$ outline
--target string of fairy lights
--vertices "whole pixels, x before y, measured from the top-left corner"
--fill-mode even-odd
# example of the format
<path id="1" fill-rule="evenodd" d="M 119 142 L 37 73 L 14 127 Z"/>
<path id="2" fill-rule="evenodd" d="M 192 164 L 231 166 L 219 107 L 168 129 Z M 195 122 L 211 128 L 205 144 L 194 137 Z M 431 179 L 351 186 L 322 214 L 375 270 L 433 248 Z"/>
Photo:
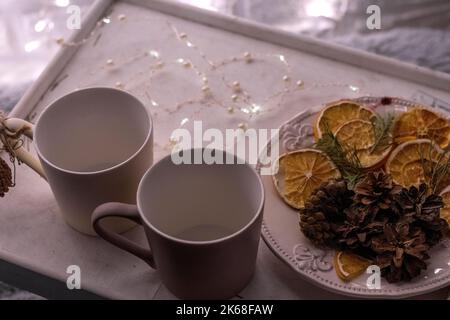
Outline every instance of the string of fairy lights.
<path id="1" fill-rule="evenodd" d="M 108 58 L 98 68 L 91 71 L 91 75 L 101 71 L 114 70 L 150 57 L 153 61 L 146 72 L 149 81 L 168 64 L 177 64 L 188 72 L 192 72 L 199 82 L 199 91 L 192 97 L 169 106 L 163 105 L 154 99 L 150 89 L 146 88 L 143 93 L 152 106 L 171 114 L 176 113 L 181 109 L 190 105 L 198 104 L 223 108 L 230 115 L 240 112 L 246 115 L 250 119 L 264 112 L 269 112 L 282 106 L 287 95 L 297 91 L 332 86 L 342 87 L 354 92 L 360 92 L 357 86 L 341 83 L 320 84 L 316 83 L 310 84 L 306 87 L 304 81 L 295 77 L 290 64 L 284 54 L 275 53 L 256 53 L 247 51 L 240 54 L 217 61 L 213 61 L 191 38 L 187 33 L 180 31 L 171 21 L 166 21 L 167 26 L 176 40 L 182 45 L 196 54 L 205 65 L 194 64 L 191 59 L 183 57 L 178 58 L 174 61 L 167 61 L 163 60 L 159 51 L 154 49 L 143 51 L 133 56 L 120 59 L 112 57 Z M 263 62 L 270 60 L 280 64 L 284 71 L 280 81 L 281 85 L 258 103 L 254 101 L 246 87 L 246 85 L 235 79 L 231 79 L 223 72 L 223 68 L 232 64 L 241 64 L 246 65 Z M 75 42 L 67 42 L 62 38 L 55 39 L 60 46 L 80 46 L 90 41 L 97 42 L 101 36 L 100 30 L 114 21 L 121 23 L 127 20 L 127 15 L 119 14 L 114 17 L 106 16 L 99 20 L 94 28 L 87 37 Z M 229 92 L 229 98 L 225 101 L 219 98 L 211 84 L 209 75 L 213 74 L 219 78 L 222 84 Z M 115 88 L 126 89 L 127 83 L 133 79 L 126 81 L 115 81 Z M 248 128 L 248 122 L 239 122 L 238 127 L 244 130 Z M 169 138 L 169 144 L 177 144 Z M 197 109 L 194 114 L 200 113 Z M 180 125 L 184 124 L 185 118 Z"/>

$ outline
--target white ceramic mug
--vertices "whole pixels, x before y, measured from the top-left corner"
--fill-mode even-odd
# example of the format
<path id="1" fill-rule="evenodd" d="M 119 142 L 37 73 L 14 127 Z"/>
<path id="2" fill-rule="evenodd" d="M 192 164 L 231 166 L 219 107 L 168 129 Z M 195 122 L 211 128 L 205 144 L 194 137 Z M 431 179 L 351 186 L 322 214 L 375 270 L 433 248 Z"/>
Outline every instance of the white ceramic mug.
<path id="1" fill-rule="evenodd" d="M 92 216 L 93 227 L 100 236 L 117 246 L 139 257 L 158 270 L 164 284 L 179 298 L 192 299 L 222 299 L 232 297 L 240 292 L 249 282 L 254 272 L 261 230 L 264 202 L 264 189 L 258 173 L 248 164 L 237 164 L 237 158 L 230 154 L 215 150 L 220 155 L 235 159 L 234 164 L 175 164 L 170 155 L 164 158 L 149 169 L 142 179 L 137 192 L 137 205 L 129 205 L 118 203 L 107 203 L 97 208 Z M 113 232 L 103 224 L 103 220 L 112 217 L 126 218 L 143 226 L 151 249 L 144 248 Z M 193 152 L 192 148 L 181 152 Z M 199 152 L 203 149 L 193 149 Z"/>
<path id="2" fill-rule="evenodd" d="M 146 170 L 151 166 L 153 159 L 153 126 L 151 118 L 143 104 L 136 98 L 130 94 L 117 89 L 97 87 L 78 90 L 64 96 L 51 103 L 40 115 L 35 126 L 21 119 L 6 119 L 3 124 L 12 132 L 20 131 L 33 140 L 40 161 L 36 160 L 23 147 L 16 151 L 18 157 L 31 167 L 48 181 L 65 220 L 73 228 L 85 234 L 96 235 L 91 226 L 91 214 L 96 207 L 104 202 L 118 201 L 132 204 L 136 202 L 136 193 L 139 182 Z M 117 232 L 124 232 L 134 225 L 128 221 L 121 219 L 111 219 L 108 226 Z"/>

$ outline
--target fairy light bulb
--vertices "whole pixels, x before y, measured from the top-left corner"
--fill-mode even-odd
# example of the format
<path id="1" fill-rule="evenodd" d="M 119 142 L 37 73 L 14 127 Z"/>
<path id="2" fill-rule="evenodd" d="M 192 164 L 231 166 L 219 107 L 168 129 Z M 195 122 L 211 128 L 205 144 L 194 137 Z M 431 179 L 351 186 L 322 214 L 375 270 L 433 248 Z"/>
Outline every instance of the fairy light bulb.
<path id="1" fill-rule="evenodd" d="M 237 93 L 241 92 L 241 86 L 239 82 L 237 81 L 235 81 L 232 83 L 233 91 Z"/>
<path id="2" fill-rule="evenodd" d="M 245 131 L 247 128 L 248 127 L 246 123 L 242 122 L 238 124 L 238 128 L 241 129 Z"/>
<path id="3" fill-rule="evenodd" d="M 250 63 L 253 61 L 253 58 L 250 52 L 245 52 L 244 54 L 244 58 L 245 62 Z"/>
<path id="4" fill-rule="evenodd" d="M 120 81 L 118 81 L 115 83 L 115 87 L 118 88 L 123 88 L 124 86 L 124 84 Z"/>

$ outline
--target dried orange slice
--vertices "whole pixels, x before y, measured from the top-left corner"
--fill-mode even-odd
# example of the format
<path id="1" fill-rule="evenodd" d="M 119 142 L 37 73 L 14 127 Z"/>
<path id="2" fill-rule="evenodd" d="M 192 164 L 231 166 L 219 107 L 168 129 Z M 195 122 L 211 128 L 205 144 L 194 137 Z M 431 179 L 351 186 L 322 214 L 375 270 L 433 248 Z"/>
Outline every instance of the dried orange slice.
<path id="1" fill-rule="evenodd" d="M 434 143 L 430 140 L 426 139 L 419 139 L 402 143 L 393 150 L 386 163 L 386 171 L 391 175 L 394 182 L 404 187 L 416 186 L 417 188 L 421 182 L 428 183 L 430 178 L 425 175 L 424 167 L 429 168 L 438 162 L 440 156 L 443 151 Z"/>
<path id="2" fill-rule="evenodd" d="M 445 219 L 448 223 L 450 226 L 450 186 L 447 186 L 440 194 L 441 197 L 444 204 L 444 206 L 441 210 L 440 212 L 441 218 Z"/>
<path id="3" fill-rule="evenodd" d="M 371 121 L 356 119 L 357 120 L 352 120 L 345 123 L 337 129 L 335 136 L 341 144 L 350 150 L 354 150 L 359 159 L 362 166 L 366 168 L 375 166 L 381 163 L 387 156 L 391 150 L 391 146 L 388 147 L 382 150 L 374 150 L 373 148 L 376 142 L 374 127 Z"/>
<path id="4" fill-rule="evenodd" d="M 450 137 L 450 123 L 447 118 L 423 107 L 416 107 L 399 115 L 394 125 L 393 134 L 394 138 L 394 142 L 398 144 L 407 141 L 423 138 L 430 139 L 436 142 L 441 148 L 445 148 L 449 145 Z"/>
<path id="5" fill-rule="evenodd" d="M 360 256 L 349 252 L 338 251 L 334 258 L 334 267 L 337 274 L 340 279 L 347 282 L 357 277 L 363 273 L 372 263 L 371 261 Z"/>
<path id="6" fill-rule="evenodd" d="M 314 128 L 314 133 L 316 140 L 320 139 L 322 137 L 322 133 L 326 130 L 327 126 L 332 131 L 330 132 L 335 133 L 337 129 L 345 123 L 352 120 L 359 119 L 369 121 L 374 116 L 374 112 L 352 101 L 342 100 L 341 101 L 331 104 L 325 107 L 319 114 L 316 121 Z"/>
<path id="7" fill-rule="evenodd" d="M 273 181 L 278 192 L 287 204 L 297 209 L 304 207 L 304 203 L 314 190 L 318 188 L 323 183 L 333 178 L 340 178 L 340 173 L 333 163 L 325 154 L 320 151 L 312 149 L 304 149 L 285 154 L 279 158 L 277 171 L 273 176 Z"/>

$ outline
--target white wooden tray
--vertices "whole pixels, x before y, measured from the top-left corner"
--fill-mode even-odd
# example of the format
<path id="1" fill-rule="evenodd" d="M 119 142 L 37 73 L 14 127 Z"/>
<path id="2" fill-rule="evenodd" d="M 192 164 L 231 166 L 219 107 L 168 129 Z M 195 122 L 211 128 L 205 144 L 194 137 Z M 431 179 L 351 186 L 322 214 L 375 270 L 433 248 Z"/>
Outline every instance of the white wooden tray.
<path id="1" fill-rule="evenodd" d="M 237 18 L 165 1 L 123 1 L 97 0 L 82 21 L 82 29 L 65 41 L 78 41 L 89 35 L 95 27 L 95 35 L 82 45 L 63 48 L 41 76 L 13 110 L 11 115 L 33 120 L 51 101 L 75 89 L 90 86 L 114 86 L 121 81 L 124 89 L 139 97 L 146 104 L 154 119 L 155 127 L 155 161 L 168 153 L 171 145 L 170 136 L 173 130 L 182 126 L 191 129 L 194 120 L 203 120 L 203 128 L 212 127 L 220 129 L 236 128 L 241 124 L 254 128 L 276 128 L 303 110 L 329 101 L 366 95 L 381 96 L 396 96 L 419 100 L 424 103 L 445 105 L 445 101 L 450 101 L 450 76 L 378 56 L 291 34 Z M 34 276 L 38 274 L 65 283 L 67 265 L 78 264 L 83 272 L 83 288 L 87 291 L 103 297 L 118 298 L 161 298 L 172 297 L 160 284 L 157 272 L 150 271 L 144 263 L 98 239 L 76 233 L 62 222 L 48 186 L 23 165 L 18 171 L 17 186 L 0 204 L 0 258 L 4 263 L 25 268 Z M 245 298 L 333 298 L 338 297 L 308 284 L 280 262 L 261 244 L 255 279 L 241 295 Z M 239 82 L 247 87 L 253 99 L 262 109 L 260 114 L 251 116 L 238 110 L 232 113 L 227 111 L 230 101 L 229 91 L 213 83 L 219 83 L 222 77 Z M 207 74 L 216 97 L 225 102 L 221 108 L 200 103 L 188 104 L 173 113 L 176 103 L 198 96 L 203 85 L 191 70 L 187 70 L 175 62 L 180 58 L 189 60 Z M 280 59 L 281 55 L 290 64 L 289 75 L 292 82 L 303 81 L 303 89 L 284 95 L 283 99 L 267 99 L 271 92 L 283 89 L 283 77 L 288 71 Z M 233 63 L 215 72 L 201 56 L 200 51 L 211 61 L 220 61 L 249 52 L 257 59 L 252 63 Z M 156 51 L 165 62 L 165 67 L 156 73 L 149 70 L 151 51 Z M 197 49 L 178 41 L 173 28 L 187 35 L 189 40 Z M 143 241 L 141 230 L 135 229 L 128 234 L 132 238 Z M 106 14 L 111 21 L 100 28 L 95 26 Z M 42 290 L 43 283 L 29 280 L 35 290 Z M 114 61 L 114 68 L 108 68 L 106 62 L 109 58 Z M 441 291 L 437 296 L 444 297 L 448 292 Z M 13 269 L 17 278 L 18 269 Z"/>

